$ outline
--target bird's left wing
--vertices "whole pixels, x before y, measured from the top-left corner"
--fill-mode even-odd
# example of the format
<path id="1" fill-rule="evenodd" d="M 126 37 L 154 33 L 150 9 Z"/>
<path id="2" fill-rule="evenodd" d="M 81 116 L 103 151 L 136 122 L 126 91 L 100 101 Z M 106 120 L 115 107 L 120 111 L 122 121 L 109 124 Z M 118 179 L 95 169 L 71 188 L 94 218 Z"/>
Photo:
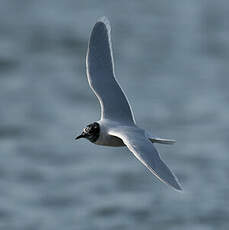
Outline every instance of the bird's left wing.
<path id="1" fill-rule="evenodd" d="M 120 127 L 113 129 L 110 130 L 108 134 L 121 138 L 124 143 L 128 148 L 135 156 L 135 157 L 143 163 L 158 179 L 167 184 L 171 186 L 175 189 L 178 190 L 182 190 L 177 178 L 162 160 L 159 154 L 154 146 L 146 136 L 145 131 L 136 127 L 132 126 L 133 127 Z"/>

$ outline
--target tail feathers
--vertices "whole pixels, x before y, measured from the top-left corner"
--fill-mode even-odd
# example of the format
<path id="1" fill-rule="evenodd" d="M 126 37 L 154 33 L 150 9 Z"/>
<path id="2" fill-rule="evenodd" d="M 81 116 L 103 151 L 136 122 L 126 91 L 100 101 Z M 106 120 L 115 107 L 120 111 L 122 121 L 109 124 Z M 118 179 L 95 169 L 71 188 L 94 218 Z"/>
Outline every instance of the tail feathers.
<path id="1" fill-rule="evenodd" d="M 176 140 L 169 139 L 155 138 L 149 138 L 149 139 L 152 143 L 167 144 L 171 144 L 169 145 L 176 143 Z"/>

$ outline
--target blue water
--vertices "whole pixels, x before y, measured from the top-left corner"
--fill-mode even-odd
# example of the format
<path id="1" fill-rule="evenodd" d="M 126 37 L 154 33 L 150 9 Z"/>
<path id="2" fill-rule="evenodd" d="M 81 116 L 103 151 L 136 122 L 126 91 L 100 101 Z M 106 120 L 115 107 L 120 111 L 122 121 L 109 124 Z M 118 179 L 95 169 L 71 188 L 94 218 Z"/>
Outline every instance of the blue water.
<path id="1" fill-rule="evenodd" d="M 67 229 L 65 230 L 118 229 L 206 230 L 213 229 L 224 230 L 229 228 L 229 185 L 228 181 L 229 169 L 229 108 L 228 104 L 229 70 L 229 5 L 228 1 L 136 1 L 62 1 L 58 0 L 16 1 L 2 0 L 0 10 L 0 185 L 0 229 L 7 230 L 33 229 L 50 230 Z M 74 137 L 90 122 L 100 118 L 99 103 L 88 86 L 85 70 L 85 57 L 90 31 L 97 18 L 104 15 L 109 17 L 112 27 L 112 35 L 117 77 L 128 97 L 133 109 L 138 125 L 147 129 L 157 136 L 176 139 L 177 143 L 173 146 L 156 145 L 162 156 L 181 181 L 185 192 L 178 193 L 155 179 L 134 157 L 126 148 L 110 148 L 93 145 L 85 140 L 74 141 Z"/>

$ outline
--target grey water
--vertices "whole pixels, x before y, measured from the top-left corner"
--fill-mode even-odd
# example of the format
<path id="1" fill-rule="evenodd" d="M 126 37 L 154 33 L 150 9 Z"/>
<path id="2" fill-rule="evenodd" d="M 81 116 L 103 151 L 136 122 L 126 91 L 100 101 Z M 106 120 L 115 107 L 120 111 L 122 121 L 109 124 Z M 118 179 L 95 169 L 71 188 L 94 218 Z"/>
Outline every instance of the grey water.
<path id="1" fill-rule="evenodd" d="M 0 197 L 0 229 L 7 230 L 34 229 L 49 230 L 136 229 L 184 230 L 228 229 L 229 225 L 229 101 L 229 1 L 152 1 L 148 0 L 140 1 L 96 1 L 24 0 L 18 1 L 0 0 Z M 179 178 L 184 189 L 183 193 L 176 192 L 153 177 L 134 157 L 126 148 L 112 148 L 96 146 L 83 139 L 77 142 L 73 139 L 89 123 L 100 118 L 100 110 L 98 101 L 88 86 L 85 69 L 85 58 L 90 31 L 98 18 L 105 15 L 111 20 L 116 75 L 132 106 L 138 125 L 149 130 L 156 136 L 176 139 L 177 143 L 173 146 L 156 145 L 162 157 Z"/>

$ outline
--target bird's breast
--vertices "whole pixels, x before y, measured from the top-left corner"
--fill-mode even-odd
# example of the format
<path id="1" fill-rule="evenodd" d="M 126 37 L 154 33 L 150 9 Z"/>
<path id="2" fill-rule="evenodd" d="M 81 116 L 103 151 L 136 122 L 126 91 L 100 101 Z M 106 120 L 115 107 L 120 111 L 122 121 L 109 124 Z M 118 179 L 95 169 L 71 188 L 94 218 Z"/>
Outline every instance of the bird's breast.
<path id="1" fill-rule="evenodd" d="M 95 143 L 95 144 L 99 145 L 108 146 L 118 147 L 125 146 L 125 145 L 122 140 L 122 139 L 119 138 L 111 135 L 101 135 Z"/>

